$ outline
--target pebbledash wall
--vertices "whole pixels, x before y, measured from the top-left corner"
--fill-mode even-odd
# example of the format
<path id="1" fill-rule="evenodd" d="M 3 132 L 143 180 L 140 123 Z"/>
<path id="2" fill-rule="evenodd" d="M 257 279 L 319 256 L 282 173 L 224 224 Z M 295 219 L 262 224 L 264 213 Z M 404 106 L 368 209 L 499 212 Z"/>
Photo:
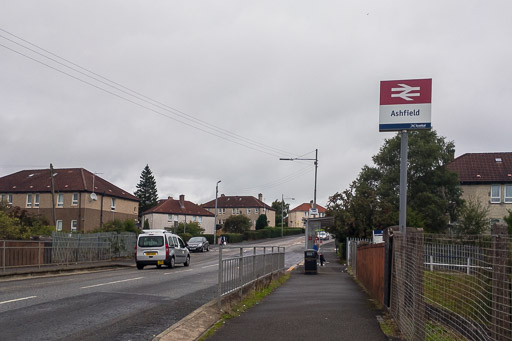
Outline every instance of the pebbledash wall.
<path id="1" fill-rule="evenodd" d="M 138 202 L 114 197 L 104 193 L 95 193 L 97 200 L 91 199 L 91 193 L 83 192 L 56 192 L 54 196 L 55 200 L 55 210 L 57 225 L 61 224 L 63 231 L 89 232 L 114 219 L 122 220 L 131 219 L 137 222 L 138 208 Z M 12 193 L 12 206 L 16 206 L 26 210 L 32 214 L 39 214 L 44 216 L 49 220 L 51 225 L 53 225 L 52 216 L 53 218 L 52 197 L 52 193 Z M 59 206 L 58 199 L 60 193 L 63 197 L 62 205 Z M 28 205 L 27 198 L 28 194 L 32 194 L 32 201 Z M 74 193 L 78 193 L 78 201 L 73 202 Z M 36 203 L 36 194 L 39 194 L 39 204 Z M 60 230 L 60 225 L 56 227 Z"/>

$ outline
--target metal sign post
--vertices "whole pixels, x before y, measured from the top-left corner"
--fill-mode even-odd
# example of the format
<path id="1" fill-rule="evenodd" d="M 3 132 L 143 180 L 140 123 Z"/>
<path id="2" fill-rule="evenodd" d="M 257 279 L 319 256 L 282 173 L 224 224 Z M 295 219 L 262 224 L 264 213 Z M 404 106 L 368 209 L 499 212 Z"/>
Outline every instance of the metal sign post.
<path id="1" fill-rule="evenodd" d="M 405 238 L 406 234 L 406 221 L 407 199 L 407 188 L 408 152 L 408 135 L 407 130 L 403 130 L 401 134 L 401 147 L 400 170 L 400 203 L 399 210 L 400 208 L 399 221 L 399 226 L 402 233 Z"/>
<path id="2" fill-rule="evenodd" d="M 407 188 L 408 154 L 408 130 L 431 130 L 431 111 L 432 79 L 415 79 L 413 80 L 403 80 L 381 81 L 380 94 L 379 125 L 379 131 L 401 131 L 400 188 L 400 205 L 399 226 L 404 238 L 406 234 Z"/>

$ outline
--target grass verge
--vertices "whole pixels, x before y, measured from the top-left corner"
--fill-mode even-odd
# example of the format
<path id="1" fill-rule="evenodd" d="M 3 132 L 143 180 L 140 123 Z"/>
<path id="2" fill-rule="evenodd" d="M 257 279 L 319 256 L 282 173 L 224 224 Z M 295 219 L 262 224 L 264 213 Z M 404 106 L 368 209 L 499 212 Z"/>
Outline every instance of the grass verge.
<path id="1" fill-rule="evenodd" d="M 198 341 L 203 341 L 215 333 L 215 331 L 223 326 L 226 321 L 232 318 L 239 316 L 244 312 L 256 305 L 265 297 L 271 293 L 277 288 L 283 284 L 290 278 L 290 274 L 286 272 L 286 274 L 277 279 L 272 281 L 266 288 L 259 290 L 254 291 L 249 294 L 238 304 L 231 308 L 231 312 L 223 314 L 220 320 L 205 333 Z"/>

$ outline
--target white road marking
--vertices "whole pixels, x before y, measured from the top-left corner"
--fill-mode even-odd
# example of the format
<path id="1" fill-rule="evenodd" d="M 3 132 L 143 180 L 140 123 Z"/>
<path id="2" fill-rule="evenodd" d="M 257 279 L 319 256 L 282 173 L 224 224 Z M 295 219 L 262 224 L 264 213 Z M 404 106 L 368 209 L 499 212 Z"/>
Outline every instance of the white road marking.
<path id="1" fill-rule="evenodd" d="M 140 277 L 136 278 L 128 279 L 124 280 L 116 281 L 105 283 L 88 286 L 82 287 L 80 288 L 82 289 L 96 287 L 113 284 L 137 280 L 145 278 L 143 277 Z"/>
<path id="2" fill-rule="evenodd" d="M 211 265 L 204 266 L 201 268 L 206 268 L 216 266 L 218 266 L 218 264 L 213 264 Z"/>
<path id="3" fill-rule="evenodd" d="M 174 271 L 172 272 L 163 273 L 163 275 L 176 274 L 178 274 L 182 272 L 187 272 L 195 270 L 193 269 L 189 269 L 187 270 Z"/>
<path id="4" fill-rule="evenodd" d="M 3 304 L 15 302 L 29 299 L 35 298 L 38 296 L 31 296 L 27 297 L 16 299 L 0 302 L 0 304 Z"/>

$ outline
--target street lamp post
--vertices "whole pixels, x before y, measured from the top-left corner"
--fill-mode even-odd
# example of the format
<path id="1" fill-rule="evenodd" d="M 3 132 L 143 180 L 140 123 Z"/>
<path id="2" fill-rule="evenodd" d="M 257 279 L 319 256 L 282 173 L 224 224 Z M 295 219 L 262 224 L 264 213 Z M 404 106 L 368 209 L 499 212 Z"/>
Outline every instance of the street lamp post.
<path id="1" fill-rule="evenodd" d="M 296 198 L 284 198 L 284 194 L 282 194 L 282 213 L 281 230 L 281 239 L 284 235 L 283 236 L 284 227 L 284 199 L 296 200 L 294 199 Z"/>
<path id="2" fill-rule="evenodd" d="M 214 242 L 215 246 L 217 244 L 216 242 L 217 224 L 217 207 L 218 189 L 218 185 L 221 181 L 220 179 L 216 184 L 216 190 L 215 207 L 215 212 L 214 229 Z"/>

